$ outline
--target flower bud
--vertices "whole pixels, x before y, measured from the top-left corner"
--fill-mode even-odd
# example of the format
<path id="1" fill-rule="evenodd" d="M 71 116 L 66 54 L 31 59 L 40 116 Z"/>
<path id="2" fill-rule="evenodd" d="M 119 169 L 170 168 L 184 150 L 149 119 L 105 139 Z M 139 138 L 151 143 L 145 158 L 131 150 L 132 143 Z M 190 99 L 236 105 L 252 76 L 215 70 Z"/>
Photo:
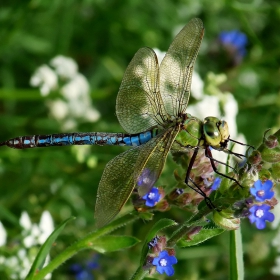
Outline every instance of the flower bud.
<path id="1" fill-rule="evenodd" d="M 267 148 L 272 149 L 276 147 L 277 145 L 278 147 L 278 140 L 276 136 L 274 135 L 270 135 L 266 138 L 264 138 L 264 144 L 265 144 Z"/>
<path id="2" fill-rule="evenodd" d="M 166 248 L 167 251 L 170 256 L 175 256 L 176 254 L 176 252 L 174 248 Z"/>
<path id="3" fill-rule="evenodd" d="M 200 232 L 202 228 L 202 226 L 196 226 L 192 227 L 187 233 L 186 236 L 186 240 L 190 241 L 191 239 L 192 241 L 192 237 Z"/>
<path id="4" fill-rule="evenodd" d="M 164 199 L 165 200 L 162 200 L 158 203 L 156 204 L 155 208 L 159 211 L 164 212 L 168 210 L 169 210 L 170 207 L 168 202 Z"/>
<path id="5" fill-rule="evenodd" d="M 253 151 L 251 155 L 248 158 L 248 162 L 253 165 L 258 165 L 262 160 L 261 153 L 259 151 L 255 150 L 256 151 Z"/>
<path id="6" fill-rule="evenodd" d="M 278 146 L 274 148 L 267 148 L 263 143 L 259 149 L 260 153 L 261 151 L 262 159 L 265 161 L 271 163 L 275 163 L 280 162 L 280 147 Z"/>
<path id="7" fill-rule="evenodd" d="M 180 188 L 177 188 L 171 191 L 171 192 L 168 196 L 168 197 L 170 200 L 174 200 L 178 198 L 178 197 L 184 193 L 184 190 Z"/>

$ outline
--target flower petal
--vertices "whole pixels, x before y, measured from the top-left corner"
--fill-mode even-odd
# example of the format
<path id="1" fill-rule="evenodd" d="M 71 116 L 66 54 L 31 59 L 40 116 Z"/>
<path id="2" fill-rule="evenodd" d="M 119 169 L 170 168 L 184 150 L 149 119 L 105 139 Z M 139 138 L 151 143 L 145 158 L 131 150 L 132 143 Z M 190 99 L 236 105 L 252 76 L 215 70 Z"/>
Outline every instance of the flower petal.
<path id="1" fill-rule="evenodd" d="M 174 268 L 172 266 L 169 266 L 165 267 L 165 272 L 168 276 L 172 276 L 174 273 Z"/>

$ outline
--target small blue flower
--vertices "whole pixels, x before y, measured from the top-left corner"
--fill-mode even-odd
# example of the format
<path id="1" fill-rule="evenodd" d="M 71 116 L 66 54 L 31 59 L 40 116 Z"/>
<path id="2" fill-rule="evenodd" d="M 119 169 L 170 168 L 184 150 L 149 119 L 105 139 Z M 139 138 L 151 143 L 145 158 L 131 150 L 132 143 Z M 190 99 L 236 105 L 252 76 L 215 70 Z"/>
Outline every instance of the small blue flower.
<path id="1" fill-rule="evenodd" d="M 218 189 L 221 183 L 222 179 L 218 177 L 216 178 L 215 179 L 211 187 L 212 192 L 213 191 Z"/>
<path id="2" fill-rule="evenodd" d="M 97 261 L 98 255 L 94 255 L 91 260 L 87 261 L 86 263 L 82 265 L 78 264 L 74 264 L 70 266 L 71 271 L 75 274 L 75 279 L 78 280 L 93 280 L 94 278 L 92 272 L 94 269 L 98 268 L 98 264 Z"/>
<path id="3" fill-rule="evenodd" d="M 235 59 L 238 64 L 246 54 L 246 50 L 245 48 L 247 44 L 247 36 L 243 33 L 237 30 L 232 30 L 234 31 L 229 31 L 221 32 L 219 36 L 219 39 L 222 45 L 231 53 L 235 56 Z"/>
<path id="4" fill-rule="evenodd" d="M 146 199 L 145 205 L 149 207 L 151 207 L 155 206 L 155 205 L 160 199 L 160 194 L 158 188 L 154 187 L 149 191 L 151 192 L 149 192 L 142 197 L 145 201 Z"/>
<path id="5" fill-rule="evenodd" d="M 154 258 L 152 264 L 156 266 L 156 270 L 161 274 L 165 273 L 169 276 L 172 276 L 174 273 L 174 268 L 171 266 L 177 263 L 177 260 L 175 256 L 169 256 L 167 251 L 163 250 L 165 251 L 161 251 L 158 257 Z"/>
<path id="6" fill-rule="evenodd" d="M 94 279 L 92 275 L 89 271 L 85 270 L 82 270 L 76 273 L 76 280 L 92 280 Z"/>
<path id="7" fill-rule="evenodd" d="M 251 223 L 256 223 L 256 227 L 259 229 L 264 229 L 266 225 L 265 221 L 268 220 L 266 221 L 272 222 L 274 219 L 274 214 L 269 212 L 270 208 L 270 206 L 266 204 L 262 204 L 264 205 L 253 205 L 249 210 L 251 214 L 249 215 L 249 219 Z"/>
<path id="8" fill-rule="evenodd" d="M 270 190 L 273 186 L 273 182 L 270 180 L 268 180 L 263 183 L 262 184 L 261 180 L 257 180 L 254 184 L 254 185 L 255 186 L 250 188 L 250 193 L 254 196 L 257 201 L 262 202 L 266 200 L 266 199 L 270 199 L 274 196 L 274 192 Z"/>

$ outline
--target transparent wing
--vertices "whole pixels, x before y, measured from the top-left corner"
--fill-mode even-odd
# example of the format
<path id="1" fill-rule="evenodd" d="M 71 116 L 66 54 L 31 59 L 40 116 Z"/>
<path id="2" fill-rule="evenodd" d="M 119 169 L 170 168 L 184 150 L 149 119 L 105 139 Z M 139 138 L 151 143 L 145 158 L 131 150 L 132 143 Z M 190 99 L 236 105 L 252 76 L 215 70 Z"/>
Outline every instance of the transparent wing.
<path id="1" fill-rule="evenodd" d="M 118 213 L 130 196 L 140 177 L 144 169 L 149 171 L 151 175 L 148 179 L 150 179 L 149 184 L 144 186 L 140 186 L 139 193 L 143 195 L 151 189 L 161 173 L 169 150 L 178 132 L 178 128 L 171 128 L 154 138 L 145 144 L 131 149 L 121 154 L 113 159 L 107 164 L 102 176 L 98 190 L 95 211 L 95 215 L 97 226 L 100 227 L 110 222 Z"/>
<path id="2" fill-rule="evenodd" d="M 119 90 L 116 102 L 116 113 L 121 126 L 129 133 L 138 133 L 149 129 L 154 126 L 162 124 L 166 116 L 164 109 L 163 102 L 159 92 L 159 69 L 156 55 L 152 49 L 148 48 L 142 48 L 137 51 L 126 70 Z"/>
<path id="3" fill-rule="evenodd" d="M 173 116 L 177 116 L 181 113 L 185 113 L 189 99 L 192 75 L 194 65 L 204 33 L 203 22 L 199 19 L 195 18 L 190 21 L 180 32 L 175 38 L 168 50 L 160 66 L 160 91 L 167 113 Z"/>

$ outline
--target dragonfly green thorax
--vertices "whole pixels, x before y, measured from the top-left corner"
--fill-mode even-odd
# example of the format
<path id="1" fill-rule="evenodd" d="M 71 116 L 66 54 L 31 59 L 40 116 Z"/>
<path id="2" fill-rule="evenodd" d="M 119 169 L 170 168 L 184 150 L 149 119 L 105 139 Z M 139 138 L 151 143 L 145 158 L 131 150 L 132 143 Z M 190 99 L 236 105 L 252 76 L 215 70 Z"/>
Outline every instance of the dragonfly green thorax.
<path id="1" fill-rule="evenodd" d="M 185 120 L 182 124 L 182 128 L 176 137 L 175 142 L 184 147 L 199 147 L 204 148 L 210 146 L 217 150 L 225 150 L 227 146 L 229 139 L 229 133 L 228 126 L 226 121 L 222 121 L 215 117 L 209 117 L 205 118 L 203 122 L 187 113 L 185 116 Z"/>

